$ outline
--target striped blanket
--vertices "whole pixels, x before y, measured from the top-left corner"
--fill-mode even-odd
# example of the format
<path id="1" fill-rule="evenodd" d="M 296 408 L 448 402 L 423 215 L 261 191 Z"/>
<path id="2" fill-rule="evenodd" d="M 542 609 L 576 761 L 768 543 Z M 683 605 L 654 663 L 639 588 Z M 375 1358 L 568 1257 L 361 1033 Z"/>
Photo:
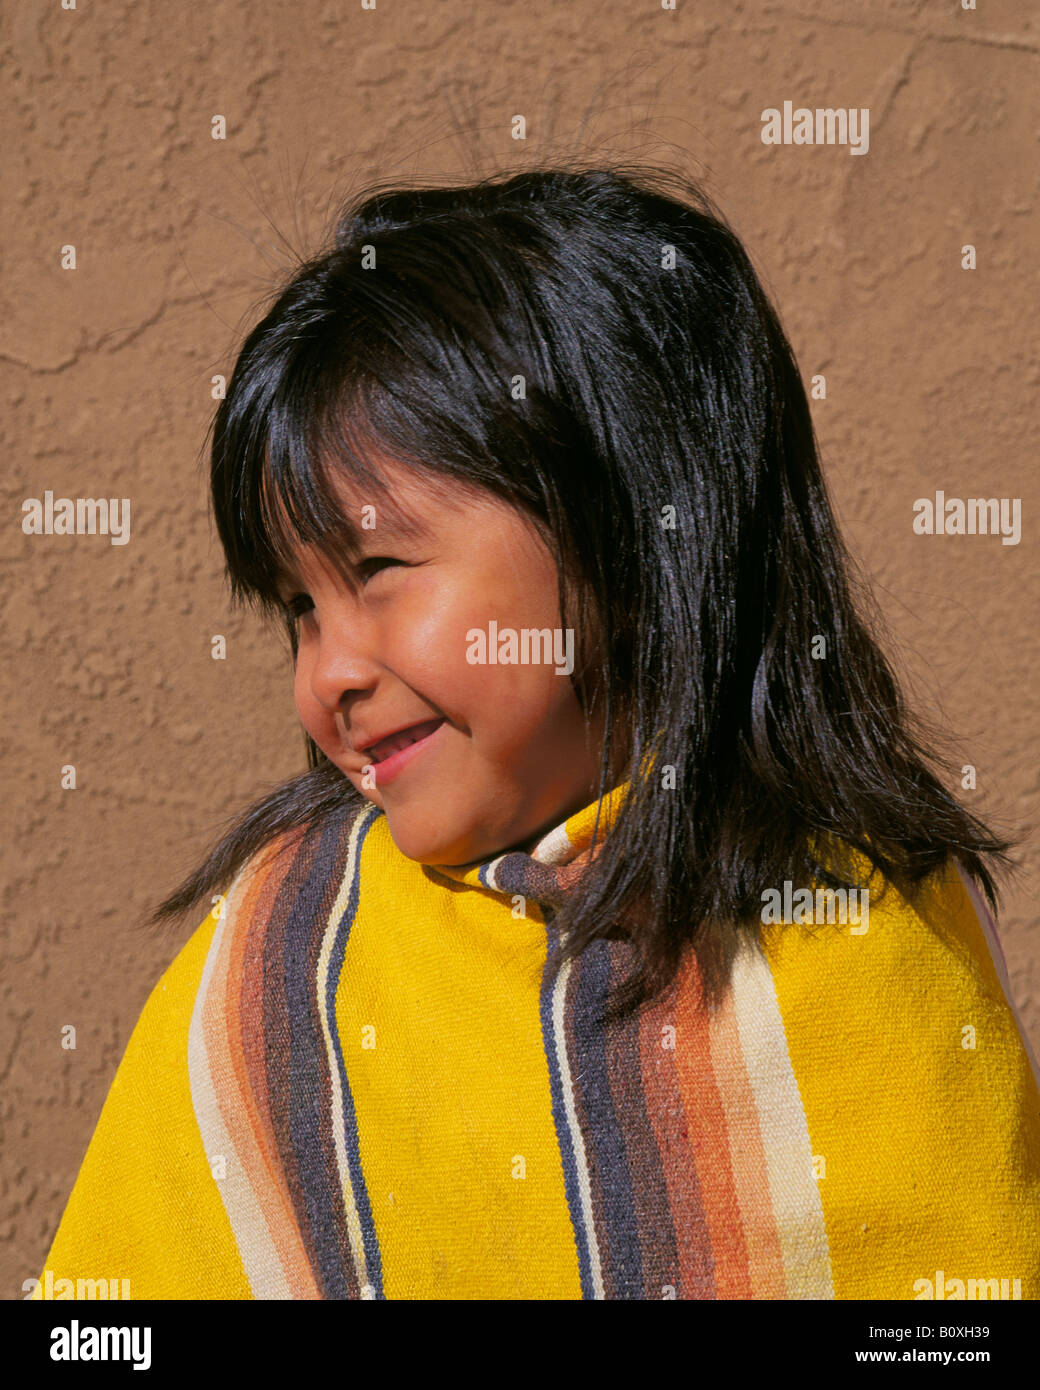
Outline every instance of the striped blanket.
<path id="1" fill-rule="evenodd" d="M 128 1279 L 131 1298 L 382 1299 L 786 1299 L 1040 1297 L 1040 1100 L 1035 1063 L 1012 1010 L 996 931 L 974 886 L 952 865 L 912 906 L 890 887 L 862 929 L 789 923 L 762 927 L 761 946 L 739 952 L 721 1005 L 708 1009 L 692 952 L 671 995 L 622 1023 L 602 1023 L 604 994 L 631 963 L 627 943 L 603 940 L 561 968 L 553 914 L 587 860 L 596 804 L 571 817 L 533 848 L 465 868 L 424 868 L 396 850 L 383 812 L 368 804 L 326 826 L 293 832 L 247 866 L 155 987 L 129 1043 L 46 1263 L 52 1297 L 75 1297 L 77 1279 Z M 608 826 L 621 788 L 604 805 Z"/>

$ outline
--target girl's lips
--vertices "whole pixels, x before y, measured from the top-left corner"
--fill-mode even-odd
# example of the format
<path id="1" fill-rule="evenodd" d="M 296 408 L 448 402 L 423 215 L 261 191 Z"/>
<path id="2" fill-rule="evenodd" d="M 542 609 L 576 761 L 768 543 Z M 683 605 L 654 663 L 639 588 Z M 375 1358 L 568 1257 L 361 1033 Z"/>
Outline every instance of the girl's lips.
<path id="1" fill-rule="evenodd" d="M 415 729 L 428 729 L 429 731 L 415 741 L 403 748 L 398 749 L 380 760 L 373 757 L 371 764 L 374 771 L 377 785 L 381 787 L 397 776 L 400 771 L 426 748 L 436 736 L 445 721 L 441 719 L 434 721 L 426 721 L 422 724 L 414 726 Z"/>

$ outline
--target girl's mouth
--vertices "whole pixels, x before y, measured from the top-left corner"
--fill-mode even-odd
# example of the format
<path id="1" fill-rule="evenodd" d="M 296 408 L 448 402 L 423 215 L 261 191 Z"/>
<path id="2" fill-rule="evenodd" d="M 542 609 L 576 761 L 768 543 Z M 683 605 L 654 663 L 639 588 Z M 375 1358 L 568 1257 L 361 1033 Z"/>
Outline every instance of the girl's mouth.
<path id="1" fill-rule="evenodd" d="M 425 721 L 402 730 L 364 749 L 376 772 L 377 785 L 383 785 L 402 768 L 427 747 L 435 733 L 446 720 L 441 718 Z"/>

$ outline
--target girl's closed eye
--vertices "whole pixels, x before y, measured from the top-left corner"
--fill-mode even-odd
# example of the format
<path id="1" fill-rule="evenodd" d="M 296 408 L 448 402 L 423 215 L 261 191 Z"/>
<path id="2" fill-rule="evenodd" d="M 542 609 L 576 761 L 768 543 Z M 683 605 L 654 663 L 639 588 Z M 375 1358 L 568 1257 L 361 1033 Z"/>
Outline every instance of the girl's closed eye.
<path id="1" fill-rule="evenodd" d="M 389 556 L 371 556 L 360 561 L 357 568 L 363 583 L 387 566 L 406 566 L 408 562 Z"/>
<path id="2" fill-rule="evenodd" d="M 395 566 L 405 567 L 408 562 L 387 556 L 371 556 L 360 561 L 357 567 L 363 585 L 367 583 L 372 577 L 386 567 Z M 291 618 L 298 619 L 313 608 L 313 602 L 307 594 L 298 593 L 283 601 L 283 607 Z"/>

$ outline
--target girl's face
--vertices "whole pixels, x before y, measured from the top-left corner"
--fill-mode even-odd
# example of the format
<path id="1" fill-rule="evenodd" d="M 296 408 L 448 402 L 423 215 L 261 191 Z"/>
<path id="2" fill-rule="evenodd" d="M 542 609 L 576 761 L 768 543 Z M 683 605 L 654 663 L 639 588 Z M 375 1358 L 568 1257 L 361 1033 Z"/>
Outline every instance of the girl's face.
<path id="1" fill-rule="evenodd" d="M 558 608 L 556 567 L 547 547 L 523 515 L 493 496 L 452 485 L 447 498 L 431 492 L 417 475 L 395 463 L 380 464 L 401 510 L 426 529 L 421 540 L 396 529 L 376 505 L 376 527 L 361 533 L 363 544 L 350 587 L 309 547 L 297 553 L 298 584 L 285 581 L 280 596 L 294 605 L 299 615 L 294 697 L 301 722 L 315 743 L 368 799 L 384 810 L 393 840 L 406 856 L 421 863 L 459 865 L 528 844 L 597 796 L 603 731 L 600 719 L 588 734 L 569 676 L 558 672 L 554 654 L 568 650 Z M 392 756 L 373 744 L 400 729 L 418 740 L 402 755 Z M 538 643 L 521 647 L 521 630 L 551 629 L 555 642 L 548 662 Z M 529 661 L 503 662 L 500 644 L 507 628 L 517 633 L 517 653 Z M 343 502 L 359 524 L 364 500 L 342 489 Z M 484 661 L 467 659 L 482 656 L 473 631 L 484 633 Z M 493 623 L 500 640 L 488 640 Z"/>

